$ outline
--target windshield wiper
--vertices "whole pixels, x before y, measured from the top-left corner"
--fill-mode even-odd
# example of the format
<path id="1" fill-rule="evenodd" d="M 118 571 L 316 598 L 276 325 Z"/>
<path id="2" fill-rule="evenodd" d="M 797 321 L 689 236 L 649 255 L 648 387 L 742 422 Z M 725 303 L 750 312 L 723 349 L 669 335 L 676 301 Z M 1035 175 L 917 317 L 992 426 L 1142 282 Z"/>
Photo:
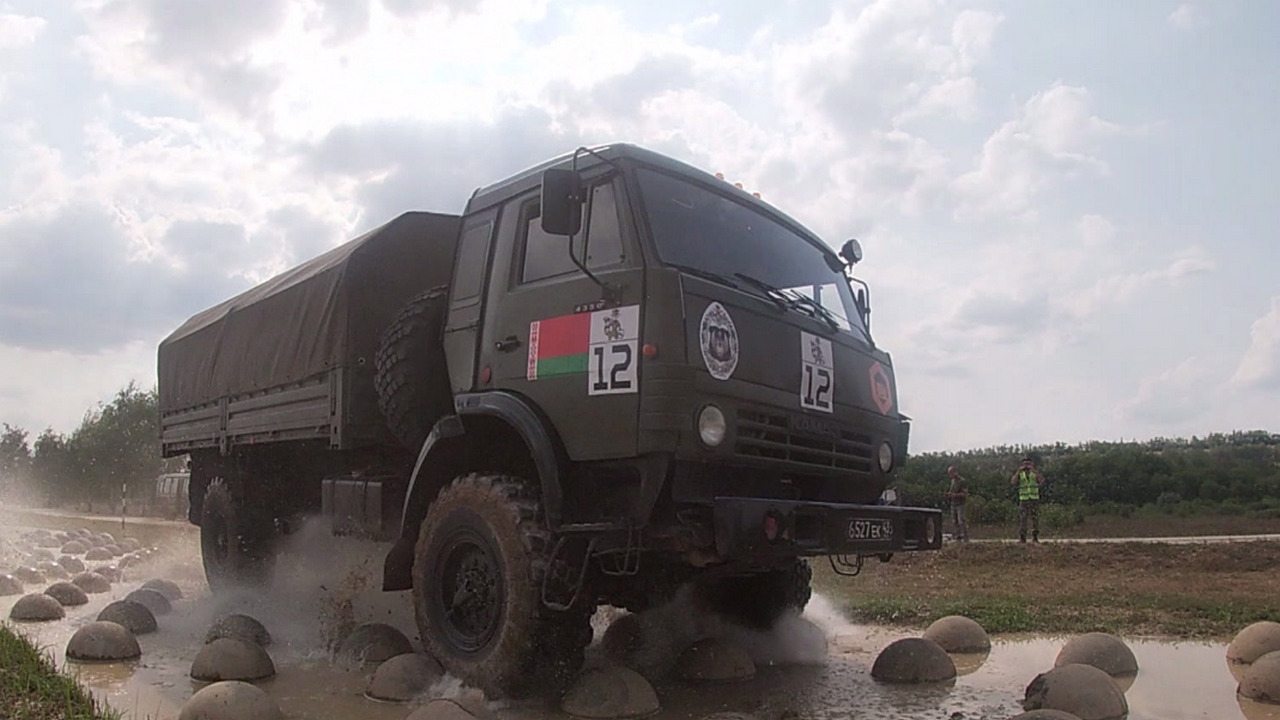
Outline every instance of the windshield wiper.
<path id="1" fill-rule="evenodd" d="M 789 295 L 794 303 L 793 307 L 798 307 L 803 306 L 808 309 L 808 314 L 825 322 L 833 333 L 839 330 L 839 323 L 832 312 L 822 304 L 809 297 L 794 291 Z"/>
<path id="2" fill-rule="evenodd" d="M 734 275 L 746 282 L 759 291 L 768 299 L 774 303 L 780 310 L 786 310 L 792 307 L 787 296 L 779 289 L 763 281 L 746 274 L 739 272 L 735 272 Z"/>
<path id="3" fill-rule="evenodd" d="M 828 309 L 810 298 L 799 293 L 785 291 L 758 279 L 742 273 L 735 273 L 735 276 L 744 280 L 763 292 L 782 309 L 798 310 L 814 318 L 822 321 L 834 332 L 838 331 L 839 325 Z"/>
<path id="4" fill-rule="evenodd" d="M 667 263 L 667 266 L 679 270 L 684 273 L 691 275 L 736 289 L 739 289 L 739 285 L 730 279 L 717 273 L 692 266 L 672 263 Z"/>

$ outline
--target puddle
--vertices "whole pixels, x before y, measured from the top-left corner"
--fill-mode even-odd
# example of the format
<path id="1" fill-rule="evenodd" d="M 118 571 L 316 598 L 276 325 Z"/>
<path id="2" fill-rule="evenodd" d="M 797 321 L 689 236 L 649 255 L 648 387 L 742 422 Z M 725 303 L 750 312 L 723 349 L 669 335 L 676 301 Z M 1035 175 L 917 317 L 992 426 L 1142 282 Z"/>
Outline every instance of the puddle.
<path id="1" fill-rule="evenodd" d="M 134 720 L 175 719 L 183 702 L 202 686 L 187 675 L 212 619 L 225 612 L 248 612 L 266 623 L 274 638 L 269 651 L 279 674 L 258 685 L 275 698 L 289 719 L 403 720 L 415 706 L 369 700 L 362 695 L 372 670 L 349 670 L 329 663 L 328 644 L 356 622 L 385 621 L 405 631 L 418 647 L 408 593 L 379 593 L 375 581 L 381 566 L 380 546 L 350 541 L 320 541 L 308 533 L 298 538 L 269 601 L 260 597 L 210 598 L 203 582 L 196 529 L 182 524 L 126 521 L 124 533 L 163 550 L 161 557 L 128 571 L 125 582 L 114 584 L 110 593 L 90 596 L 89 605 L 67 609 L 67 619 L 55 623 L 13 625 L 52 653 L 58 665 L 77 676 L 95 695 Z M 657 718 L 694 719 L 720 711 L 748 712 L 763 720 L 845 720 L 856 707 L 856 717 L 877 720 L 962 717 L 966 720 L 1004 720 L 1019 713 L 1024 689 L 1037 673 L 1050 669 L 1066 637 L 996 636 L 989 654 L 954 656 L 960 674 L 954 682 L 930 687 L 884 685 L 871 679 L 869 671 L 877 653 L 891 641 L 910 634 L 882 627 L 853 625 L 842 619 L 821 596 L 816 596 L 804 618 L 767 634 L 734 632 L 761 665 L 753 681 L 730 685 L 702 686 L 664 681 L 655 685 L 663 707 Z M 1280 707 L 1238 699 L 1233 668 L 1225 661 L 1226 643 L 1128 639 L 1142 669 L 1126 692 L 1132 720 L 1280 720 Z M 176 581 L 188 597 L 174 603 L 174 613 L 158 618 L 160 631 L 139 637 L 143 658 L 132 663 L 83 665 L 64 660 L 65 643 L 78 627 L 93 620 L 104 605 L 122 597 L 152 576 Z M 120 521 L 23 514 L 19 522 L 58 530 L 82 527 L 120 534 Z M 501 718 L 529 720 L 567 717 L 547 702 L 524 702 L 493 707 Z M 676 636 L 704 629 L 677 608 L 668 619 Z M 13 541 L 22 530 L 12 516 L 5 516 L 0 541 Z M 435 697 L 459 692 L 455 684 L 434 689 Z M 16 598 L 0 598 L 0 612 L 5 617 Z M 597 636 L 608 622 L 603 614 L 597 618 Z M 593 647 L 589 662 L 599 662 L 599 647 Z"/>

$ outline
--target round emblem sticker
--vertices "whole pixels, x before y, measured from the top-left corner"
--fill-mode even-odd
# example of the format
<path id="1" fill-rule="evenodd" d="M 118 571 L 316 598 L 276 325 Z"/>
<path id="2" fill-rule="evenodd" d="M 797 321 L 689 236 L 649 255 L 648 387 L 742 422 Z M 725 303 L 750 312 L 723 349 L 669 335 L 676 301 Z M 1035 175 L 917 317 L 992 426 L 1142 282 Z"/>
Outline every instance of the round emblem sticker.
<path id="1" fill-rule="evenodd" d="M 732 319 L 726 309 L 717 302 L 712 302 L 703 313 L 700 325 L 699 337 L 701 350 L 704 361 L 711 375 L 718 380 L 728 380 L 736 368 L 739 350 L 737 333 Z"/>

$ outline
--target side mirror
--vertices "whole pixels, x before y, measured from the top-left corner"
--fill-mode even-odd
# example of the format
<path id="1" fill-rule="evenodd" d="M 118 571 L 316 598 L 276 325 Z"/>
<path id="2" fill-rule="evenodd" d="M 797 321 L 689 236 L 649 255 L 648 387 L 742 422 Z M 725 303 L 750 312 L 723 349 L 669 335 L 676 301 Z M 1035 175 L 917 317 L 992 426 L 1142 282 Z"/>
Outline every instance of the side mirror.
<path id="1" fill-rule="evenodd" d="M 579 175 L 572 170 L 560 169 L 548 169 L 543 173 L 540 203 L 541 226 L 544 232 L 553 235 L 576 235 L 581 229 L 581 211 L 583 200 L 582 184 Z"/>
<path id="2" fill-rule="evenodd" d="M 841 258 L 850 265 L 858 264 L 863 258 L 863 251 L 859 242 L 857 239 L 850 239 L 844 243 L 839 253 Z"/>

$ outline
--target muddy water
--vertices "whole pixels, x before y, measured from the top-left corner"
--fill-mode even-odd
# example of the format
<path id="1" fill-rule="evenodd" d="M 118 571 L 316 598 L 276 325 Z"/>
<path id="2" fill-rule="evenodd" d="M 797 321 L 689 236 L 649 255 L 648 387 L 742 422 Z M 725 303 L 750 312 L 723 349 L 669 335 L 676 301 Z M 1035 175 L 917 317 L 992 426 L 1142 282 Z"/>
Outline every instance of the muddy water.
<path id="1" fill-rule="evenodd" d="M 408 594 L 378 592 L 382 548 L 366 543 L 328 540 L 320 527 L 309 527 L 291 542 L 279 564 L 279 580 L 270 595 L 211 599 L 202 579 L 195 528 L 180 524 L 126 520 L 124 533 L 163 550 L 159 558 L 129 572 L 108 594 L 92 596 L 88 606 L 68 609 L 68 619 L 51 624 L 18 624 L 19 629 L 50 650 L 59 665 L 78 676 L 94 693 L 130 718 L 174 719 L 183 702 L 202 686 L 187 675 L 208 626 L 220 613 L 247 612 L 262 620 L 274 635 L 270 650 L 278 675 L 259 685 L 275 698 L 290 719 L 403 720 L 414 706 L 371 701 L 362 695 L 372 669 L 344 667 L 330 661 L 333 641 L 359 622 L 384 621 L 403 630 L 418 646 Z M 686 640 L 709 633 L 727 635 L 746 646 L 761 666 L 753 681 L 722 686 L 695 686 L 665 679 L 656 685 L 663 708 L 658 718 L 697 718 L 718 711 L 751 712 L 763 720 L 787 718 L 839 719 L 952 718 L 1001 720 L 1019 713 L 1024 689 L 1037 673 L 1051 668 L 1065 637 L 999 636 L 986 656 L 955 656 L 961 675 L 952 683 L 930 687 L 896 687 L 871 680 L 870 666 L 882 648 L 906 632 L 848 624 L 821 596 L 814 599 L 804 617 L 785 621 L 770 634 L 751 633 L 726 627 L 713 618 L 700 618 L 679 603 L 652 616 L 663 637 L 648 659 L 661 667 Z M 1236 681 L 1225 659 L 1225 644 L 1128 639 L 1142 669 L 1127 691 L 1131 720 L 1280 720 L 1280 708 L 1236 698 Z M 94 619 L 101 608 L 154 576 L 176 581 L 188 596 L 174 605 L 174 613 L 159 618 L 159 632 L 138 637 L 144 656 L 132 663 L 88 665 L 65 661 L 63 650 L 74 629 Z M 57 530 L 81 527 L 122 535 L 119 520 L 92 520 L 59 515 L 0 515 L 0 542 L 12 545 L 24 526 L 36 525 Z M 565 717 L 549 704 L 525 703 L 493 706 L 500 716 L 514 720 L 546 720 Z M 458 683 L 446 680 L 431 696 L 458 694 Z M 15 598 L 0 598 L 0 612 L 6 618 Z M 607 627 L 608 614 L 597 615 L 597 636 Z M 588 662 L 603 662 L 594 646 Z"/>

